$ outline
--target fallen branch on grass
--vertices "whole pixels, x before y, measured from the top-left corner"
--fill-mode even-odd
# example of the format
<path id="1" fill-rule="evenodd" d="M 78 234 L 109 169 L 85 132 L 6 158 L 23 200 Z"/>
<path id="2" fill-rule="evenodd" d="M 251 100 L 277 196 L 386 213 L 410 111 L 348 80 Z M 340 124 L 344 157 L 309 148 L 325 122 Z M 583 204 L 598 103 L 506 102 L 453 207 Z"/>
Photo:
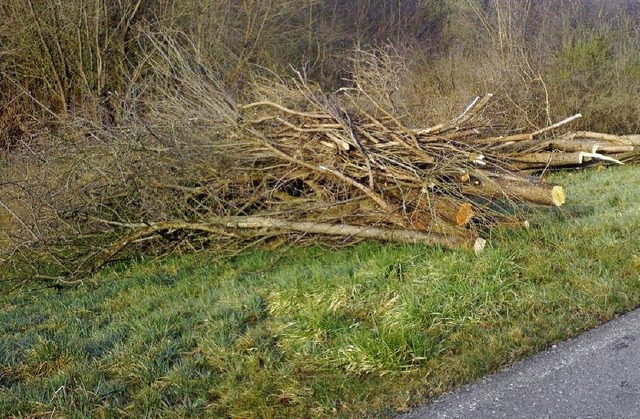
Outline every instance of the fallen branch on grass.
<path id="1" fill-rule="evenodd" d="M 116 223 L 106 220 L 94 219 L 104 224 L 115 225 L 132 230 L 132 233 L 119 240 L 103 254 L 101 260 L 92 268 L 95 270 L 102 266 L 128 245 L 156 235 L 161 232 L 174 233 L 178 231 L 183 231 L 191 233 L 202 233 L 232 237 L 236 237 L 235 230 L 254 230 L 255 236 L 282 234 L 294 232 L 299 233 L 343 237 L 357 239 L 368 239 L 406 243 L 433 245 L 441 246 L 447 248 L 464 248 L 471 249 L 478 253 L 484 249 L 485 241 L 469 230 L 461 230 L 454 234 L 444 234 L 440 232 L 426 232 L 415 230 L 390 229 L 373 227 L 309 222 L 294 222 L 264 217 L 249 216 L 245 217 L 212 217 L 206 222 L 193 223 L 184 221 L 173 221 L 153 223 Z"/>

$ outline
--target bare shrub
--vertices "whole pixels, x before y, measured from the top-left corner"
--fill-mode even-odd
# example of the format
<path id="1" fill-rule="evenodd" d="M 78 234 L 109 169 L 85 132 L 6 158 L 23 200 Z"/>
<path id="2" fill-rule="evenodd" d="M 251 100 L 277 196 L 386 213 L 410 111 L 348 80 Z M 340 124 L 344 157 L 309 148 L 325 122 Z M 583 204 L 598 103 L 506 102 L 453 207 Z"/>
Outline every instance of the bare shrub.
<path id="1" fill-rule="evenodd" d="M 16 274 L 20 276 L 39 274 L 70 277 L 81 275 L 94 269 L 107 245 L 111 245 L 117 237 L 114 229 L 97 222 L 97 218 L 123 222 L 190 217 L 189 211 L 208 209 L 215 212 L 221 208 L 213 202 L 197 203 L 207 186 L 195 184 L 210 179 L 217 181 L 217 171 L 235 162 L 215 151 L 215 139 L 227 135 L 237 124 L 233 100 L 223 89 L 220 81 L 197 60 L 198 55 L 184 37 L 171 38 L 163 35 L 149 34 L 145 41 L 152 47 L 146 60 L 153 73 L 146 76 L 144 82 L 132 87 L 128 96 L 119 98 L 120 112 L 124 116 L 116 127 L 78 115 L 59 119 L 54 132 L 43 128 L 31 133 L 32 138 L 7 154 L 2 169 L 2 179 L 8 180 L 0 185 L 0 211 L 3 217 L 3 259 L 21 268 Z"/>
<path id="2" fill-rule="evenodd" d="M 411 109 L 418 113 L 431 109 L 444 109 L 482 91 L 491 91 L 505 99 L 502 110 L 505 114 L 504 123 L 514 129 L 540 127 L 579 111 L 586 117 L 579 124 L 584 129 L 624 133 L 638 131 L 638 114 L 634 99 L 638 88 L 636 68 L 639 33 L 634 29 L 638 14 L 638 8 L 626 2 L 572 2 L 513 0 L 494 0 L 490 1 L 466 0 L 451 3 L 451 11 L 448 15 L 450 31 L 447 48 L 436 55 L 414 49 L 409 81 L 415 93 Z"/>

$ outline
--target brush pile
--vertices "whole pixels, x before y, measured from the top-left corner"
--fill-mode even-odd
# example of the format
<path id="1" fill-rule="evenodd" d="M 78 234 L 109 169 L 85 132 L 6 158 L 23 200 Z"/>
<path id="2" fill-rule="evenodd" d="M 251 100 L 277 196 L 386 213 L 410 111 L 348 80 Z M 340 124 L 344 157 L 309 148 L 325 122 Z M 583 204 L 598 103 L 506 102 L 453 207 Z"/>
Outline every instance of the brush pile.
<path id="1" fill-rule="evenodd" d="M 6 261 L 18 260 L 13 256 L 24 252 L 23 259 L 45 261 L 57 280 L 83 277 L 124 253 L 152 252 L 161 254 L 172 248 L 216 247 L 224 251 L 264 243 L 274 246 L 305 239 L 343 243 L 363 239 L 420 243 L 481 251 L 486 242 L 479 236 L 495 225 L 526 226 L 527 212 L 536 207 L 558 207 L 566 203 L 563 186 L 545 182 L 544 173 L 548 170 L 627 162 L 639 159 L 640 136 L 617 136 L 587 132 L 568 132 L 564 129 L 577 115 L 531 133 L 509 132 L 504 135 L 492 115 L 492 94 L 476 98 L 455 120 L 425 128 L 408 127 L 397 113 L 358 86 L 329 95 L 301 78 L 274 86 L 264 84 L 245 105 L 238 105 L 217 90 L 196 89 L 148 111 L 146 119 L 133 119 L 129 128 L 86 132 L 73 150 L 63 141 L 59 155 L 46 148 L 41 163 L 20 180 L 2 185 L 0 202 L 10 214 L 4 228 Z M 32 276 L 41 269 L 34 264 L 33 270 L 20 275 Z M 174 121 L 189 121 L 181 127 Z"/>
<path id="2" fill-rule="evenodd" d="M 501 223 L 522 223 L 520 208 L 534 205 L 561 206 L 566 202 L 563 187 L 545 182 L 544 177 L 532 175 L 546 170 L 600 163 L 621 163 L 638 157 L 638 136 L 623 137 L 584 132 L 553 135 L 558 129 L 575 119 L 578 115 L 531 133 L 498 136 L 483 112 L 492 99 L 491 94 L 476 98 L 455 120 L 427 128 L 409 128 L 360 88 L 344 89 L 331 97 L 303 82 L 296 82 L 288 95 L 277 100 L 265 99 L 235 107 L 238 123 L 235 131 L 211 144 L 214 153 L 225 162 L 212 169 L 207 180 L 199 179 L 195 187 L 154 183 L 157 188 L 178 190 L 207 202 L 205 211 L 195 209 L 190 220 L 136 223 L 104 223 L 136 229 L 106 253 L 107 260 L 127 244 L 169 231 L 203 232 L 221 239 L 255 240 L 293 234 L 300 236 L 335 236 L 433 244 L 482 250 L 485 241 L 478 236 L 479 229 Z"/>

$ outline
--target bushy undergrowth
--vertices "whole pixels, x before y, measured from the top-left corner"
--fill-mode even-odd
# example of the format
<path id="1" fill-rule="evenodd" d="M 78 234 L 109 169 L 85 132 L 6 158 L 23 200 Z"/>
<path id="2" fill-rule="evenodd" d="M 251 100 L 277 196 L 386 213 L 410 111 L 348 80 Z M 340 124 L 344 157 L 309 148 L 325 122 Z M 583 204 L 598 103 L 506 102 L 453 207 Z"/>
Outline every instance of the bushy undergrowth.
<path id="1" fill-rule="evenodd" d="M 105 0 L 43 3 L 38 1 L 6 0 L 0 6 L 0 14 L 5 17 L 0 25 L 0 87 L 3 93 L 0 105 L 0 141 L 4 147 L 25 139 L 34 132 L 33 119 L 49 118 L 52 114 L 78 116 L 100 124 L 117 125 L 130 114 L 132 99 L 139 105 L 147 99 L 145 88 L 158 70 L 154 56 L 158 51 L 153 41 L 160 34 L 193 45 L 193 55 L 202 70 L 213 73 L 236 99 L 244 94 L 256 72 L 266 69 L 280 73 L 304 68 L 307 75 L 330 90 L 340 87 L 349 79 L 351 52 L 357 45 L 363 49 L 393 44 L 411 64 L 411 76 L 401 81 L 403 94 L 396 94 L 396 101 L 409 107 L 414 118 L 443 120 L 441 113 L 457 109 L 470 98 L 486 91 L 510 95 L 520 109 L 516 124 L 540 126 L 578 111 L 588 115 L 583 126 L 597 131 L 634 132 L 638 129 L 639 110 L 628 102 L 638 93 L 637 51 L 640 40 L 635 25 L 639 10 L 633 3 L 621 1 L 569 2 L 521 0 L 481 1 L 477 0 L 396 2 L 389 0 L 362 0 L 351 2 L 328 0 L 278 0 L 153 2 L 144 0 L 128 0 L 115 3 Z"/>
<path id="2" fill-rule="evenodd" d="M 225 417 L 272 417 L 276 416 L 353 417 L 390 415 L 461 383 L 501 367 L 640 304 L 639 179 L 637 167 L 561 174 L 573 198 L 567 207 L 532 220 L 532 230 L 496 231 L 486 252 L 480 256 L 417 246 L 385 246 L 367 243 L 339 251 L 315 247 L 282 253 L 257 251 L 226 260 L 213 260 L 205 256 L 143 262 L 111 268 L 75 287 L 58 289 L 36 281 L 0 283 L 0 411 L 9 416 L 47 415 Z"/>

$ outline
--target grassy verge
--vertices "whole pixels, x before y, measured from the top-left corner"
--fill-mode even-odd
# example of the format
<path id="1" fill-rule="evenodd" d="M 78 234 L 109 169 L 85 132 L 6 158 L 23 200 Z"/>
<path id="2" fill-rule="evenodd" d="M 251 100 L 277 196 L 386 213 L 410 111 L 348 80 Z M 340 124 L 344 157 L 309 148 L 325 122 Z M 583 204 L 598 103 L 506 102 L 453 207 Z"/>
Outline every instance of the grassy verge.
<path id="1" fill-rule="evenodd" d="M 221 264 L 200 256 L 111 268 L 76 289 L 45 288 L 37 284 L 0 283 L 0 411 L 5 416 L 51 415 L 56 416 L 189 416 L 234 417 L 392 415 L 417 402 L 516 361 L 556 341 L 564 339 L 640 304 L 640 167 L 624 167 L 599 172 L 579 172 L 559 175 L 574 204 L 534 220 L 532 230 L 495 232 L 487 251 L 480 256 L 416 246 L 398 246 L 367 243 L 339 251 L 308 248 L 289 252 L 282 259 L 270 252 L 252 252 Z"/>

